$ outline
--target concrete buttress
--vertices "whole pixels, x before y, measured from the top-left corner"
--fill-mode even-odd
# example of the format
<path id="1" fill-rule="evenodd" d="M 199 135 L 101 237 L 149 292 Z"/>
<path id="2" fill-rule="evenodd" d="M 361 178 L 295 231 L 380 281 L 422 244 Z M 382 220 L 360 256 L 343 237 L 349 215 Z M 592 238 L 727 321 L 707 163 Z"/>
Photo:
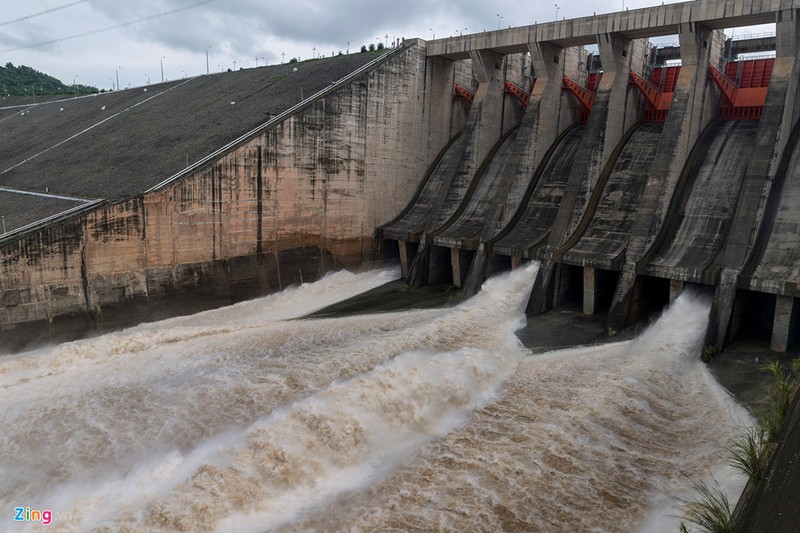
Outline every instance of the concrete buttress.
<path id="1" fill-rule="evenodd" d="M 681 68 L 669 112 L 661 135 L 662 141 L 652 164 L 625 255 L 625 261 L 608 317 L 607 329 L 610 335 L 620 331 L 627 325 L 631 310 L 633 290 L 638 276 L 644 267 L 641 263 L 661 226 L 686 161 L 702 130 L 714 118 L 717 100 L 711 84 L 707 82 L 706 69 L 708 64 L 718 65 L 724 48 L 725 37 L 721 30 L 713 31 L 699 24 L 687 24 L 682 26 L 679 36 L 681 49 Z"/>
<path id="2" fill-rule="evenodd" d="M 736 211 L 726 236 L 725 246 L 717 260 L 721 268 L 720 281 L 717 285 L 711 311 L 711 319 L 706 341 L 720 349 L 724 346 L 731 319 L 741 272 L 759 240 L 769 237 L 760 235 L 760 229 L 769 197 L 776 179 L 784 179 L 778 173 L 779 166 L 786 153 L 790 135 L 798 119 L 798 78 L 800 71 L 798 60 L 798 38 L 800 27 L 797 10 L 784 10 L 776 13 L 776 57 L 765 104 L 763 108 L 756 135 L 756 144 L 753 156 L 747 168 L 740 193 Z"/>
<path id="3" fill-rule="evenodd" d="M 562 199 L 546 245 L 537 255 L 542 261 L 539 275 L 533 290 L 528 312 L 539 313 L 553 305 L 551 298 L 554 265 L 560 258 L 559 249 L 574 231 L 583 215 L 589 198 L 604 167 L 608 163 L 615 148 L 629 128 L 633 126 L 638 117 L 639 97 L 636 91 L 629 90 L 628 74 L 631 70 L 642 72 L 644 65 L 645 42 L 631 40 L 620 34 L 609 33 L 596 36 L 604 72 L 596 93 L 595 101 L 574 159 L 575 163 L 566 184 Z"/>
<path id="4" fill-rule="evenodd" d="M 582 49 L 567 50 L 548 42 L 529 42 L 535 80 L 511 155 L 505 163 L 492 193 L 492 197 L 478 238 L 480 243 L 485 243 L 498 234 L 509 222 L 517 209 L 525 208 L 521 204 L 527 188 L 535 186 L 531 181 L 549 148 L 555 141 L 561 132 L 572 124 L 574 112 L 568 95 L 562 91 L 562 76 L 577 77 Z M 468 295 L 475 294 L 488 273 L 487 266 L 487 254 L 492 252 L 484 245 L 480 245 L 473 260 L 464 290 Z"/>
<path id="5" fill-rule="evenodd" d="M 428 234 L 452 216 L 467 193 L 475 173 L 503 132 L 504 128 L 504 92 L 503 55 L 487 50 L 471 52 L 472 63 L 478 81 L 478 85 L 461 138 L 454 148 L 455 156 L 444 167 L 442 181 L 434 195 L 429 199 L 430 205 L 421 218 L 409 222 L 418 225 L 423 232 L 418 250 L 408 275 L 408 283 L 413 287 L 424 285 L 427 281 L 429 266 L 428 256 L 429 252 Z M 388 228 L 383 233 L 391 239 L 392 235 Z"/>

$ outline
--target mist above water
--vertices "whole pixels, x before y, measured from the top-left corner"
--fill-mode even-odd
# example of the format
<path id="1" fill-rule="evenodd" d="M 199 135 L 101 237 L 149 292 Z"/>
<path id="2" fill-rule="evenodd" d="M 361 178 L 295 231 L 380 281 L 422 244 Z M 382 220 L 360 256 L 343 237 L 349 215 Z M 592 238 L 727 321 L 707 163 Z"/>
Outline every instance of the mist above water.
<path id="1" fill-rule="evenodd" d="M 722 470 L 717 450 L 751 419 L 714 381 L 697 356 L 708 315 L 708 302 L 683 295 L 657 323 L 633 341 L 531 354 L 513 333 L 525 323 L 524 308 L 538 268 L 533 264 L 487 281 L 479 295 L 452 308 L 303 320 L 297 318 L 396 278 L 398 272 L 385 270 L 356 275 L 344 272 L 266 298 L 11 357 L 0 359 L 0 505 L 11 524 L 15 505 L 52 510 L 59 530 L 165 531 L 186 530 L 250 531 L 385 530 L 632 531 L 639 527 L 674 529 L 675 519 L 661 517 L 690 486 L 689 476 L 700 479 L 716 472 L 734 494 L 744 483 Z"/>

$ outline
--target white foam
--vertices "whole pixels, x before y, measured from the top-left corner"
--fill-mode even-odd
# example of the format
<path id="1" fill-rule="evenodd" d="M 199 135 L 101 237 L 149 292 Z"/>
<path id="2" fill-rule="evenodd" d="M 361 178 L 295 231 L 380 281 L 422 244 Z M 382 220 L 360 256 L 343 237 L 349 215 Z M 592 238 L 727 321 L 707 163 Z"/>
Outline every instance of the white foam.
<path id="1" fill-rule="evenodd" d="M 394 273 L 341 274 L 258 301 L 155 324 L 0 362 L 0 459 L 0 506 L 19 505 L 81 511 L 59 529 L 234 530 L 238 531 L 344 529 L 378 530 L 406 523 L 422 529 L 495 530 L 533 523 L 555 530 L 634 529 L 664 524 L 663 511 L 691 485 L 683 473 L 715 473 L 735 493 L 738 482 L 725 476 L 716 453 L 722 441 L 751 419 L 717 384 L 697 358 L 708 314 L 708 302 L 685 295 L 639 338 L 631 341 L 530 355 L 512 333 L 524 322 L 524 309 L 538 269 L 535 263 L 487 281 L 479 294 L 453 308 L 309 320 L 292 319 L 383 282 Z"/>

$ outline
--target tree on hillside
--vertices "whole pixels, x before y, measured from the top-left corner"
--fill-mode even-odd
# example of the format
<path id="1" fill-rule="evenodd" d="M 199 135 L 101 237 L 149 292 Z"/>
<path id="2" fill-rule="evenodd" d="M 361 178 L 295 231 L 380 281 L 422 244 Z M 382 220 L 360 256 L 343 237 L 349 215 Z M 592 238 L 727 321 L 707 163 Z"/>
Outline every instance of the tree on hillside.
<path id="1" fill-rule="evenodd" d="M 3 96 L 17 96 L 51 94 L 89 94 L 99 92 L 97 88 L 78 84 L 67 86 L 58 79 L 23 65 L 17 67 L 9 62 L 4 67 L 0 67 L 0 91 Z"/>

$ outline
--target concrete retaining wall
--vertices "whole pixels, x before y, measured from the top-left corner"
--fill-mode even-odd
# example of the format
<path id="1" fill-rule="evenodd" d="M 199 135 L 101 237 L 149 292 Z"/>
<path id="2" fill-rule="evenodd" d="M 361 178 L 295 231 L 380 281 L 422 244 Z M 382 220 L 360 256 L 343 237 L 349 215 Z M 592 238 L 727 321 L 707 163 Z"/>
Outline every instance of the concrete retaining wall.
<path id="1" fill-rule="evenodd" d="M 184 178 L 141 196 L 103 207 L 78 218 L 47 227 L 0 247 L 0 346 L 20 346 L 38 336 L 77 336 L 95 327 L 116 326 L 227 303 L 266 293 L 299 281 L 307 281 L 332 268 L 355 268 L 373 259 L 373 231 L 407 203 L 429 163 L 449 139 L 455 118 L 450 106 L 425 115 L 425 76 L 408 76 L 409 72 L 425 72 L 425 50 L 416 46 Z"/>

